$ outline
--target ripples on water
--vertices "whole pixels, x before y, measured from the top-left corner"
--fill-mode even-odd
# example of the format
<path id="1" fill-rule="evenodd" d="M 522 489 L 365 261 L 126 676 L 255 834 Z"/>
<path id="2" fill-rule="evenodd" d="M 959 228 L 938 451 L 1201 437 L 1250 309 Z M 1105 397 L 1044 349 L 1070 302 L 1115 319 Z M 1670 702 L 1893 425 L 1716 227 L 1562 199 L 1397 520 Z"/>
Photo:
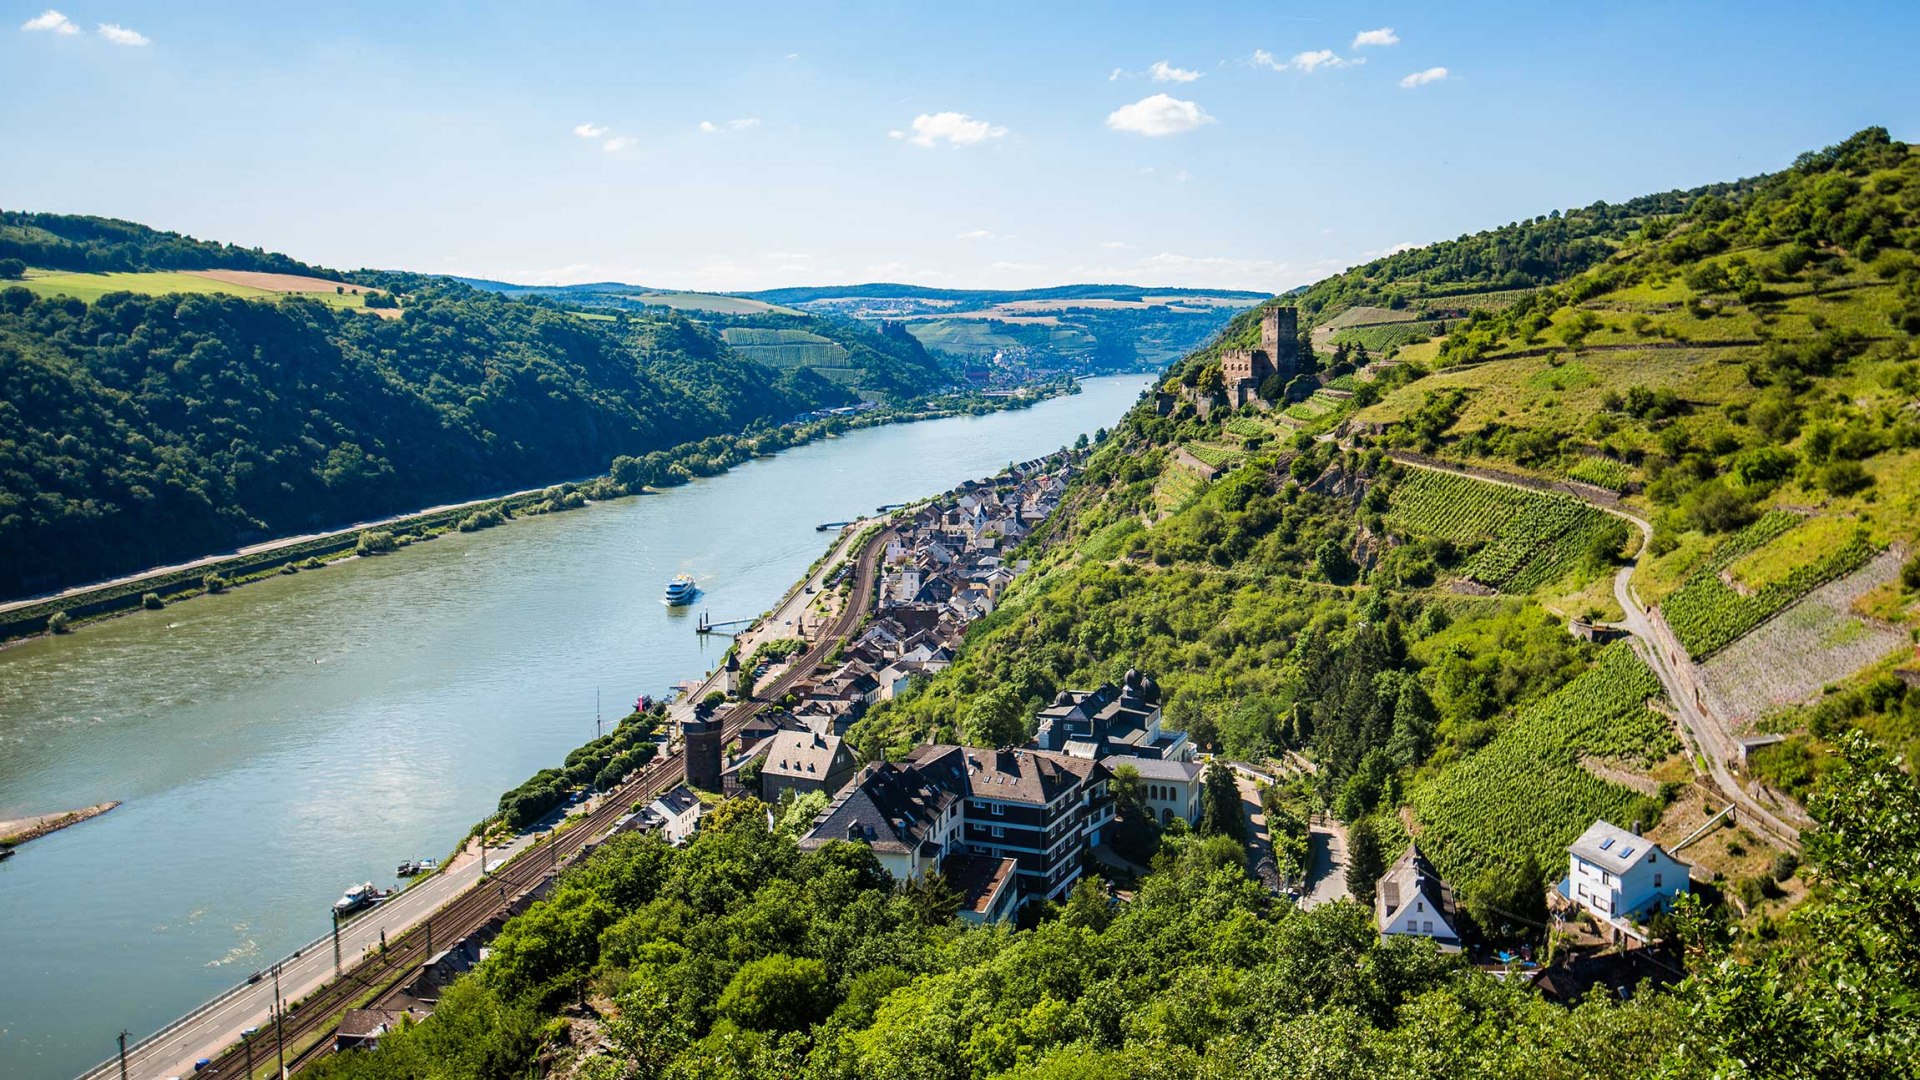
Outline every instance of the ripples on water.
<path id="1" fill-rule="evenodd" d="M 328 904 L 350 883 L 387 880 L 401 859 L 446 854 L 506 789 L 593 736 L 595 688 L 610 722 L 634 699 L 708 670 L 726 644 L 691 632 L 696 611 L 734 619 L 768 610 L 831 540 L 812 526 L 942 490 L 1113 424 L 1147 381 L 1133 377 L 1087 381 L 1085 393 L 1020 412 L 875 428 L 808 445 L 678 489 L 437 540 L 389 556 L 291 575 L 0 652 L 0 818 L 122 799 L 115 812 L 31 844 L 0 868 L 0 1077 L 69 1076 L 109 1055 L 118 1030 L 150 1031 L 234 981 L 238 970 L 282 955 L 326 931 Z M 693 608 L 669 613 L 658 601 L 663 582 L 680 570 L 694 574 L 704 592 Z"/>

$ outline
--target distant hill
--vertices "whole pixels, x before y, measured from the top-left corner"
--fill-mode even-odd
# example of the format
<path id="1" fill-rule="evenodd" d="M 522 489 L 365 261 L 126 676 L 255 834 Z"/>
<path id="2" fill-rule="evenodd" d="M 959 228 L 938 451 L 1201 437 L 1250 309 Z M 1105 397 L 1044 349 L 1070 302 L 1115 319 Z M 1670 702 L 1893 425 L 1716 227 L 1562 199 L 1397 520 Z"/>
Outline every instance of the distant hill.
<path id="1" fill-rule="evenodd" d="M 133 222 L 103 217 L 0 210 L 0 260 L 17 259 L 31 267 L 91 272 L 182 270 L 244 270 L 343 279 L 338 272 L 321 269 L 278 253 L 215 242 L 202 241 L 177 233 L 157 230 Z"/>
<path id="2" fill-rule="evenodd" d="M 843 286 L 814 286 L 786 288 L 734 294 L 775 303 L 797 305 L 820 300 L 855 297 L 878 299 L 910 299 L 956 301 L 987 305 L 1032 300 L 1104 299 L 1113 300 L 1136 300 L 1146 296 L 1167 297 L 1222 297 L 1255 301 L 1265 300 L 1271 294 L 1249 291 L 1090 284 L 1068 285 L 1026 290 L 984 290 L 948 289 L 893 283 L 869 283 Z"/>

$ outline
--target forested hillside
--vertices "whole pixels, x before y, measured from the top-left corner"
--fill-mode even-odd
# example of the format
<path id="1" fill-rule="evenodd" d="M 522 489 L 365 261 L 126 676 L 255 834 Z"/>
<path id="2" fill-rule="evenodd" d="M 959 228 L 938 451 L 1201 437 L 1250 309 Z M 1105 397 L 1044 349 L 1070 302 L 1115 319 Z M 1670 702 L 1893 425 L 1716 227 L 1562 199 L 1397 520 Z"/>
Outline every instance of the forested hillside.
<path id="1" fill-rule="evenodd" d="M 449 283 L 398 275 L 370 275 L 365 283 L 406 293 L 405 318 L 383 319 L 294 298 L 271 303 L 215 295 L 165 296 L 108 295 L 92 305 L 11 287 L 0 293 L 0 595 L 12 596 L 231 548 L 236 544 L 606 471 L 611 461 L 853 400 L 848 391 L 806 371 L 776 371 L 733 356 L 715 335 L 670 312 L 596 323 L 541 304 L 507 300 Z"/>
<path id="2" fill-rule="evenodd" d="M 103 217 L 0 210 L 0 260 L 16 259 L 30 267 L 87 272 L 228 269 L 309 275 L 339 279 L 341 275 L 314 267 L 278 253 L 198 240 L 176 233 L 159 231 L 136 223 Z"/>

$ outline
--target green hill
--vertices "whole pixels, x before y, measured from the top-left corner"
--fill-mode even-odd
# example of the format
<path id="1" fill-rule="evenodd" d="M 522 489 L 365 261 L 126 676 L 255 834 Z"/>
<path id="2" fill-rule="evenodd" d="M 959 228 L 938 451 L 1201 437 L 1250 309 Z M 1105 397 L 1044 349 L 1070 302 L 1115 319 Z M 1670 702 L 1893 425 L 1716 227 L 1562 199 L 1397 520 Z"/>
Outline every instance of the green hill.
<path id="1" fill-rule="evenodd" d="M 405 318 L 382 319 L 300 298 L 271 302 L 224 295 L 106 295 L 91 304 L 13 286 L 0 291 L 0 593 L 15 596 L 379 515 L 603 472 L 616 455 L 638 455 L 853 400 L 849 392 L 807 371 L 777 371 L 733 355 L 714 333 L 669 312 L 595 323 L 542 303 L 509 300 L 437 280 L 403 275 L 362 275 L 362 282 L 404 295 Z"/>

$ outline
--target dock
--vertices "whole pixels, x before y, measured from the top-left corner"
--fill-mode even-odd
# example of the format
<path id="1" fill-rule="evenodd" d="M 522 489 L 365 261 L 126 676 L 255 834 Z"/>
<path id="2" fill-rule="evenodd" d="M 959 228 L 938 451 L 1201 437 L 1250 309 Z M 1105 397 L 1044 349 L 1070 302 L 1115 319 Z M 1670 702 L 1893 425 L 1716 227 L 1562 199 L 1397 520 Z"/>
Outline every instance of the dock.
<path id="1" fill-rule="evenodd" d="M 824 532 L 838 529 L 842 529 L 855 523 L 851 521 L 837 521 L 822 523 L 816 526 L 816 531 Z"/>
<path id="2" fill-rule="evenodd" d="M 702 611 L 696 627 L 696 633 L 701 635 L 714 634 L 733 634 L 740 631 L 726 628 L 747 626 L 753 623 L 755 619 L 739 619 L 716 622 L 712 620 L 709 613 Z"/>

